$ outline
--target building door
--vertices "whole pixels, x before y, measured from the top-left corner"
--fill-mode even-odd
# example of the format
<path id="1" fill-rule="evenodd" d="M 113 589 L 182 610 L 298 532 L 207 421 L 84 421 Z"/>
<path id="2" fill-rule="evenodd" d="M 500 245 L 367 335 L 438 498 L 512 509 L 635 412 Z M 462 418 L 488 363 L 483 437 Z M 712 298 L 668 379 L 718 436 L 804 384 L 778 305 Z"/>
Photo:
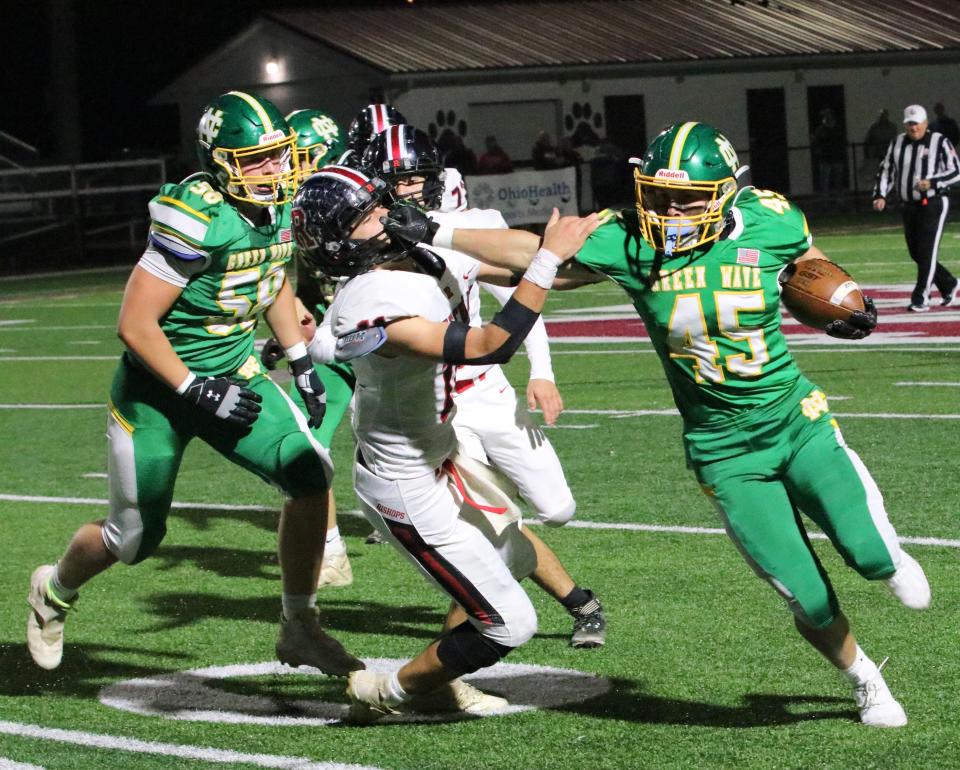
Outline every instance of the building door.
<path id="1" fill-rule="evenodd" d="M 647 141 L 644 99 L 643 95 L 615 95 L 604 97 L 604 108 L 607 138 L 621 149 L 626 156 L 641 156 L 646 148 Z"/>
<path id="2" fill-rule="evenodd" d="M 848 169 L 847 130 L 845 120 L 845 104 L 844 85 L 812 86 L 807 88 L 808 125 L 811 138 L 811 160 L 815 190 L 826 196 L 848 187 Z"/>
<path id="3" fill-rule="evenodd" d="M 752 182 L 758 187 L 786 193 L 790 191 L 785 100 L 784 88 L 747 89 L 747 117 L 749 141 L 749 161 Z"/>

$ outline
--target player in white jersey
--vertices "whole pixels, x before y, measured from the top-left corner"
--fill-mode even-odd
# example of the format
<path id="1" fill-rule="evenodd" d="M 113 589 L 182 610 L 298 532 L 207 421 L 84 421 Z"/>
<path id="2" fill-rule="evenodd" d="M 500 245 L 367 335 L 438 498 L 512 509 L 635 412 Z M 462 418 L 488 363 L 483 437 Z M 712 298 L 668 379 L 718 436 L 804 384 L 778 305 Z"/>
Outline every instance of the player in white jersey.
<path id="1" fill-rule="evenodd" d="M 458 366 L 452 392 L 457 409 L 454 421 L 461 453 L 500 469 L 514 484 L 540 520 L 563 523 L 574 515 L 576 506 L 557 454 L 542 430 L 533 421 L 525 407 L 541 406 L 547 424 L 554 424 L 562 409 L 562 400 L 554 382 L 547 333 L 542 319 L 538 319 L 524 341 L 531 368 L 525 403 L 518 403 L 517 395 L 499 365 Z M 363 156 L 368 172 L 381 176 L 395 187 L 395 196 L 426 209 L 437 224 L 457 228 L 482 229 L 508 228 L 499 210 L 463 209 L 443 213 L 450 185 L 450 169 L 441 168 L 438 150 L 423 131 L 403 124 L 388 127 L 371 141 Z M 531 578 L 569 611 L 575 621 L 570 646 L 590 649 L 604 645 L 606 630 L 602 607 L 592 592 L 577 585 L 552 550 L 527 528 L 525 532 L 537 551 L 537 568 Z M 471 326 L 481 326 L 479 283 L 470 279 L 466 288 Z M 467 263 L 462 274 L 465 281 L 476 261 L 461 252 L 440 248 L 433 248 L 450 266 Z M 510 298 L 512 289 L 485 282 L 484 286 L 503 306 Z"/>
<path id="2" fill-rule="evenodd" d="M 464 211 L 468 209 L 467 192 L 465 182 L 457 168 L 448 167 L 443 169 L 444 173 L 443 179 L 444 187 L 440 204 L 439 211 L 443 213 Z"/>
<path id="3" fill-rule="evenodd" d="M 480 464 L 459 461 L 453 421 L 453 364 L 506 362 L 536 320 L 560 264 L 578 249 L 596 224 L 596 217 L 560 219 L 555 212 L 544 238 L 544 246 L 524 274 L 516 292 L 489 325 L 478 328 L 468 326 L 467 282 L 499 271 L 464 262 L 452 270 L 433 253 L 415 249 L 407 252 L 392 245 L 379 222 L 387 213 L 381 202 L 390 192 L 383 181 L 343 167 L 326 167 L 309 179 L 298 192 L 293 209 L 294 234 L 305 258 L 331 276 L 355 276 L 342 287 L 328 313 L 342 358 L 357 349 L 368 354 L 353 361 L 357 380 L 354 426 L 358 441 L 355 487 L 366 516 L 420 571 L 466 611 L 468 620 L 447 631 L 396 672 L 350 677 L 351 718 L 363 722 L 407 708 L 485 712 L 505 707 L 507 701 L 480 693 L 459 678 L 491 664 L 530 639 L 537 628 L 533 605 L 517 581 L 535 567 L 535 553 L 520 529 L 518 512 Z M 369 339 L 385 339 L 389 328 L 389 341 L 374 353 L 365 347 Z"/>

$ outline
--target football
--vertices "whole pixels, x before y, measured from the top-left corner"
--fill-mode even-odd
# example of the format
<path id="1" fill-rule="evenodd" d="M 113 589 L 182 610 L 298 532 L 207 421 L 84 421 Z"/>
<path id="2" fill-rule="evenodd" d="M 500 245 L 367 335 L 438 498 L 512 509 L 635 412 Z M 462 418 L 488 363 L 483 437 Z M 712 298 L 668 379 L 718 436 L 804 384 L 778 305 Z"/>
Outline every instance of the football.
<path id="1" fill-rule="evenodd" d="M 782 302 L 792 316 L 804 325 L 823 331 L 829 323 L 835 320 L 848 320 L 852 312 L 865 310 L 864 297 L 857 283 L 839 265 L 824 259 L 813 259 L 792 263 L 783 270 L 780 276 Z"/>

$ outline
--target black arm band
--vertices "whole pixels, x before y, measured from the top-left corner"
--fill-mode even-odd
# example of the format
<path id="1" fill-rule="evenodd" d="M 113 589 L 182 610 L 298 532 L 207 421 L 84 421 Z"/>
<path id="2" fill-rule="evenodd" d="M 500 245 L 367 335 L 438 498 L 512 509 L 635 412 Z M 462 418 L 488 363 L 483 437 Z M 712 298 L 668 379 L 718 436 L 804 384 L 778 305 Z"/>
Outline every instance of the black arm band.
<path id="1" fill-rule="evenodd" d="M 462 322 L 450 322 L 446 331 L 443 343 L 443 360 L 448 363 L 457 364 L 461 364 L 466 363 L 465 354 L 465 345 L 467 335 L 471 327 L 467 324 Z"/>
<path id="2" fill-rule="evenodd" d="M 471 327 L 465 324 L 457 322 L 450 323 L 444 337 L 443 357 L 445 362 L 455 364 L 469 364 L 474 365 L 507 363 L 513 355 L 539 317 L 539 313 L 532 310 L 511 297 L 499 312 L 495 314 L 490 323 L 504 329 L 509 335 L 498 349 L 482 357 L 465 358 L 465 347 L 466 337 Z"/>
<path id="3" fill-rule="evenodd" d="M 511 287 L 515 287 L 519 285 L 520 281 L 523 277 L 523 273 L 519 272 L 512 272 L 508 285 Z"/>

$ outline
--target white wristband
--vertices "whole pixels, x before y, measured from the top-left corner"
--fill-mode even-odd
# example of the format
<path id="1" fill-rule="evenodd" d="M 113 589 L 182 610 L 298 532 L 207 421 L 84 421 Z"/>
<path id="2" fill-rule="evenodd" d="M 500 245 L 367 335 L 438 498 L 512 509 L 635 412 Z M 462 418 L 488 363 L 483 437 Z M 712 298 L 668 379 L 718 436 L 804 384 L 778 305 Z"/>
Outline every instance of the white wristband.
<path id="1" fill-rule="evenodd" d="M 183 381 L 176 389 L 176 393 L 179 395 L 183 395 L 192 384 L 197 379 L 196 375 L 192 372 L 188 371 L 188 375 Z"/>
<path id="2" fill-rule="evenodd" d="M 288 361 L 293 361 L 308 355 L 306 344 L 301 340 L 288 348 L 285 348 L 285 354 Z"/>
<path id="3" fill-rule="evenodd" d="M 524 279 L 546 290 L 551 288 L 562 260 L 550 251 L 544 248 L 540 248 L 531 261 L 523 276 Z"/>
<path id="4" fill-rule="evenodd" d="M 433 236 L 432 245 L 442 248 L 453 249 L 453 239 L 455 228 L 445 225 L 441 225 Z"/>

